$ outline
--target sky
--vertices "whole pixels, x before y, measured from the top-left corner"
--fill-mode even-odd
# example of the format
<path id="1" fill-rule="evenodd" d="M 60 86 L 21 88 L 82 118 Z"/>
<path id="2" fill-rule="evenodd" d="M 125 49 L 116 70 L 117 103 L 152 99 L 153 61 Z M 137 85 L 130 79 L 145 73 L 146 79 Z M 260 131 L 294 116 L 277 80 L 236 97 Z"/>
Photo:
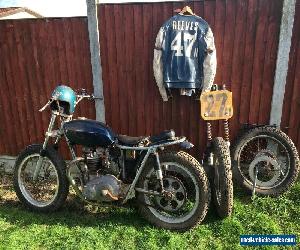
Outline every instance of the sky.
<path id="1" fill-rule="evenodd" d="M 32 10 L 37 12 L 42 15 L 46 17 L 51 17 L 74 16 L 86 16 L 86 0 L 0 0 L 0 8 L 9 7 L 27 7 Z"/>
<path id="2" fill-rule="evenodd" d="M 0 8 L 7 7 L 27 7 L 33 10 L 46 17 L 58 17 L 79 16 L 87 16 L 86 5 L 86 0 L 0 0 Z M 159 2 L 163 0 L 161 0 L 116 0 L 118 1 L 110 0 L 97 0 L 97 2 L 105 4 L 105 3 L 124 2 Z M 165 1 L 183 1 L 181 0 L 164 0 Z"/>

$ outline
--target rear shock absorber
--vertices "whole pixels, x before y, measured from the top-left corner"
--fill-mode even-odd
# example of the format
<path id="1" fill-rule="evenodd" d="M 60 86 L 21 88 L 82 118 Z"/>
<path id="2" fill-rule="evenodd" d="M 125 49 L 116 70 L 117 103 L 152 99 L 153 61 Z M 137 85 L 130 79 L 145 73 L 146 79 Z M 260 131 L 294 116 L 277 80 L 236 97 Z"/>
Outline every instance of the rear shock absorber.
<path id="1" fill-rule="evenodd" d="M 230 140 L 229 129 L 229 122 L 226 118 L 226 120 L 224 120 L 224 138 L 227 143 L 230 144 Z"/>
<path id="2" fill-rule="evenodd" d="M 208 147 L 211 143 L 212 139 L 212 132 L 211 123 L 207 121 L 207 135 Z"/>
<path id="3" fill-rule="evenodd" d="M 206 127 L 207 137 L 207 163 L 209 166 L 213 166 L 214 158 L 212 151 L 212 141 L 213 137 L 212 130 L 212 126 L 210 122 L 208 120 L 206 123 L 207 129 Z M 218 85 L 214 84 L 211 89 L 211 91 L 215 91 L 218 90 Z"/>
<path id="4" fill-rule="evenodd" d="M 229 147 L 230 145 L 230 140 L 229 127 L 229 123 L 228 119 L 225 119 L 223 123 L 224 125 L 224 138 L 228 145 Z M 224 90 L 226 90 L 226 86 L 224 83 L 222 86 L 223 91 Z"/>
<path id="5" fill-rule="evenodd" d="M 211 166 L 213 165 L 214 158 L 213 155 L 211 148 L 212 148 L 212 135 L 213 137 L 212 132 L 211 124 L 208 120 L 207 122 L 207 147 L 209 150 L 208 149 L 209 154 L 207 160 L 208 165 Z"/>

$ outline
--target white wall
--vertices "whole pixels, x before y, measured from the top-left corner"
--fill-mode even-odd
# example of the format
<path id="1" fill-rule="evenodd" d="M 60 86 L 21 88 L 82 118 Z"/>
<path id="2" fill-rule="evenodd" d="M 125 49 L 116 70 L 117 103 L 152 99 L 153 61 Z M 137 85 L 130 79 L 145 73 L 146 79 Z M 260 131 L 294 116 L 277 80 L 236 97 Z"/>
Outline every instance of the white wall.
<path id="1" fill-rule="evenodd" d="M 12 173 L 13 171 L 14 166 L 16 158 L 17 157 L 5 156 L 0 156 L 0 173 L 3 172 L 8 173 Z"/>

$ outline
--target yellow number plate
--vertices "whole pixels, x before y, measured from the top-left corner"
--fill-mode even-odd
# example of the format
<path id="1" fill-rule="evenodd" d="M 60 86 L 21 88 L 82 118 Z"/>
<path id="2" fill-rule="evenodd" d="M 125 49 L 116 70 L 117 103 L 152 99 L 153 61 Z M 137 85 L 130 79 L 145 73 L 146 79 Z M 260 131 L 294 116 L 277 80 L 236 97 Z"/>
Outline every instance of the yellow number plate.
<path id="1" fill-rule="evenodd" d="M 205 92 L 201 95 L 200 99 L 201 109 L 201 115 L 204 120 L 217 120 L 228 119 L 232 117 L 233 115 L 232 94 L 233 93 L 227 90 L 219 90 L 217 91 Z"/>

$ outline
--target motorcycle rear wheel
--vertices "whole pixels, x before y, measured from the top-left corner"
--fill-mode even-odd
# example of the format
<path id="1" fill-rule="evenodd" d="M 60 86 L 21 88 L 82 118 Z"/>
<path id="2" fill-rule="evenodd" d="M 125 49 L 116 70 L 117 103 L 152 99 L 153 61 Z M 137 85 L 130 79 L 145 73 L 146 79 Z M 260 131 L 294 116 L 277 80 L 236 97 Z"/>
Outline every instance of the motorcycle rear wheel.
<path id="1" fill-rule="evenodd" d="M 168 198 L 141 193 L 138 193 L 138 204 L 141 214 L 151 223 L 159 227 L 172 230 L 183 231 L 187 230 L 196 226 L 203 221 L 208 211 L 211 195 L 209 182 L 203 168 L 197 160 L 187 153 L 181 151 L 179 152 L 165 152 L 160 155 L 160 161 L 163 172 L 163 183 L 165 190 L 171 192 L 172 196 Z M 155 174 L 154 165 L 154 159 L 149 159 L 146 164 L 139 180 L 137 186 L 145 189 L 158 191 L 158 181 Z"/>
<path id="2" fill-rule="evenodd" d="M 67 197 L 69 189 L 68 181 L 65 173 L 65 163 L 55 149 L 51 147 L 48 147 L 45 152 L 45 156 L 43 159 L 42 166 L 36 181 L 33 181 L 33 175 L 38 158 L 42 149 L 42 145 L 38 144 L 34 144 L 29 146 L 21 152 L 16 161 L 14 172 L 14 188 L 18 198 L 28 209 L 40 212 L 51 212 L 56 210 L 62 206 Z"/>
<path id="3" fill-rule="evenodd" d="M 234 177 L 238 183 L 242 186 L 250 193 L 252 193 L 256 167 L 258 169 L 257 182 L 255 190 L 256 194 L 263 196 L 268 196 L 276 197 L 288 190 L 296 182 L 300 169 L 299 155 L 295 146 L 291 139 L 283 132 L 279 129 L 269 126 L 261 126 L 248 129 L 238 137 L 233 146 L 231 151 Z"/>

